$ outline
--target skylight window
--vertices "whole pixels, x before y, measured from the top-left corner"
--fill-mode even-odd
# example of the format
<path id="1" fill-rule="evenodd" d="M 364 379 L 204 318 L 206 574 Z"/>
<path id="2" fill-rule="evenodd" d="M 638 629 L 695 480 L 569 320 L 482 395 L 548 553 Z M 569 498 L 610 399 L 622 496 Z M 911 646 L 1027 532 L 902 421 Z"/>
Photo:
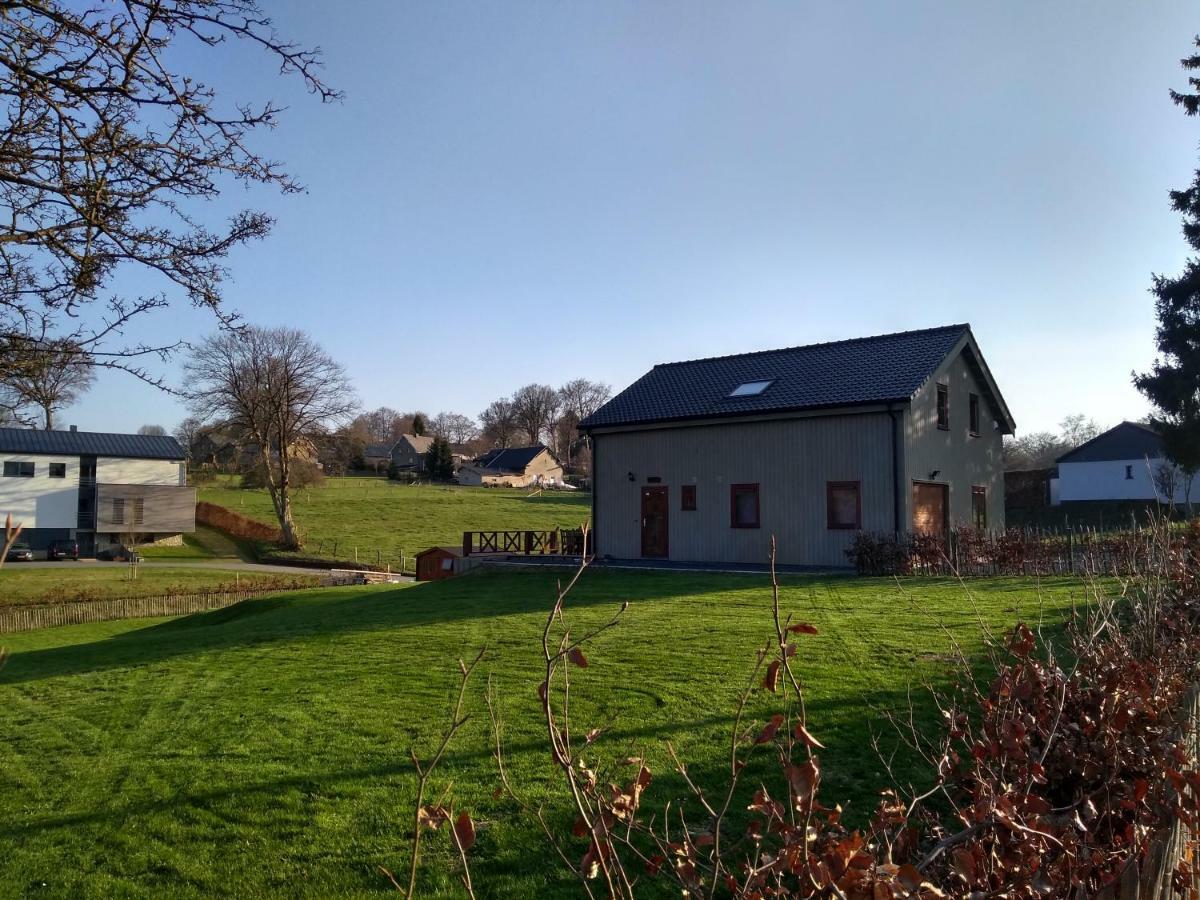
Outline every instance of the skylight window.
<path id="1" fill-rule="evenodd" d="M 773 380 L 756 381 L 746 382 L 739 385 L 728 395 L 731 398 L 756 396 L 762 394 L 773 382 Z"/>

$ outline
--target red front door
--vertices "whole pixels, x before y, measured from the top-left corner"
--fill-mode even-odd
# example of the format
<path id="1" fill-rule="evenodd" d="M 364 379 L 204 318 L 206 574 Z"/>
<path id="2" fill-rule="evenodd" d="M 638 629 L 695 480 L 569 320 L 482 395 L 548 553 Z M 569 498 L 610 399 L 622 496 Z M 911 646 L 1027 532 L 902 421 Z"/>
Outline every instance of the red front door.
<path id="1" fill-rule="evenodd" d="M 668 558 L 668 489 L 664 486 L 654 486 L 641 488 L 641 549 L 643 558 Z"/>

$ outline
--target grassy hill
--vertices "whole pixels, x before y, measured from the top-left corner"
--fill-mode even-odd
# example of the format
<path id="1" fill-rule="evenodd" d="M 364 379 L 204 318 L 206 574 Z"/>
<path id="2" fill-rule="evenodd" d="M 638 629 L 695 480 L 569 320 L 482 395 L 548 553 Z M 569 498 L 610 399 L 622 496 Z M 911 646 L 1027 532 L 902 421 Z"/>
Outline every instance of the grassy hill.
<path id="1" fill-rule="evenodd" d="M 557 572 L 493 572 L 412 587 L 326 589 L 254 601 L 224 610 L 166 621 L 122 621 L 7 636 L 12 657 L 0 676 L 0 894 L 56 897 L 392 896 L 377 866 L 402 867 L 408 845 L 413 783 L 408 748 L 427 754 L 455 687 L 456 657 L 486 645 L 489 653 L 468 700 L 469 721 L 435 781 L 481 821 L 473 871 L 482 896 L 578 896 L 578 889 L 554 864 L 539 832 L 506 801 L 492 797 L 497 781 L 481 694 L 489 674 L 502 703 L 509 768 L 535 801 L 548 795 L 549 766 L 538 714 L 539 636 Z M 632 603 L 625 621 L 590 648 L 591 667 L 573 678 L 577 724 L 613 724 L 598 748 L 609 758 L 644 751 L 657 775 L 646 801 L 657 806 L 685 792 L 664 764 L 664 742 L 672 741 L 702 785 L 720 782 L 734 698 L 768 632 L 769 591 L 759 576 L 598 571 L 587 573 L 567 605 L 576 628 L 607 621 L 622 600 Z M 1083 592 L 1078 582 L 987 580 L 970 583 L 974 600 L 952 581 L 789 578 L 782 591 L 784 607 L 821 630 L 804 641 L 798 665 L 809 686 L 810 726 L 825 745 L 823 799 L 847 803 L 851 818 L 866 817 L 887 777 L 868 740 L 871 727 L 884 730 L 878 708 L 903 705 L 913 684 L 921 724 L 933 721 L 918 682 L 944 680 L 950 634 L 972 653 L 980 648 L 980 621 L 1001 629 L 1018 619 L 1056 621 Z M 423 896 L 460 896 L 444 834 L 436 834 L 422 879 Z M 897 777 L 921 781 L 923 770 L 902 752 L 895 761 Z M 761 719 L 774 708 L 759 698 L 750 712 Z"/>
<path id="2" fill-rule="evenodd" d="M 405 485 L 376 478 L 329 478 L 324 486 L 297 491 L 294 496 L 294 514 L 305 542 L 304 554 L 343 560 L 353 559 L 356 548 L 362 563 L 394 562 L 401 552 L 408 557 L 437 544 L 460 545 L 465 530 L 577 528 L 590 517 L 590 495 L 552 491 L 530 497 L 523 490 L 427 485 Z M 275 522 L 269 497 L 264 490 L 244 490 L 225 480 L 199 489 L 199 499 L 214 503 L 267 523 Z"/>

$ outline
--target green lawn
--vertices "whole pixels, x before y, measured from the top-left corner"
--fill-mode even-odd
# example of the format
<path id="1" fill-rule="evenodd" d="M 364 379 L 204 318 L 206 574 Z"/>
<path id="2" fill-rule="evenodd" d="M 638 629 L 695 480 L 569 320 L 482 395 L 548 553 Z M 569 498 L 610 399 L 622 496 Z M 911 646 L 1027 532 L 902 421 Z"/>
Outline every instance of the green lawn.
<path id="1" fill-rule="evenodd" d="M 229 609 L 177 619 L 110 622 L 7 636 L 12 659 L 0 674 L 0 732 L 7 736 L 0 767 L 0 893 L 52 897 L 389 896 L 377 866 L 403 867 L 414 786 L 408 747 L 427 753 L 454 689 L 457 655 L 490 648 L 467 705 L 472 716 L 435 779 L 482 823 L 472 869 L 482 897 L 577 897 L 579 889 L 557 869 L 538 831 L 506 801 L 493 799 L 497 782 L 481 696 L 489 674 L 502 701 L 510 770 L 535 801 L 548 797 L 549 766 L 538 711 L 539 631 L 559 572 L 492 572 L 412 587 L 330 589 L 253 601 Z M 664 765 L 664 743 L 671 740 L 702 785 L 720 783 L 734 699 L 768 630 L 769 592 L 761 576 L 640 572 L 587 572 L 566 607 L 576 629 L 606 621 L 623 600 L 632 604 L 624 622 L 589 648 L 591 667 L 574 675 L 576 726 L 612 722 L 598 752 L 613 759 L 644 751 L 657 775 L 646 801 L 657 806 L 685 791 Z M 882 722 L 878 709 L 903 705 L 912 685 L 921 723 L 933 721 L 919 682 L 945 682 L 949 632 L 971 653 L 980 649 L 980 619 L 1000 629 L 1020 618 L 1055 623 L 1084 592 L 1077 581 L 972 581 L 973 601 L 957 582 L 798 577 L 784 580 L 785 609 L 820 628 L 819 636 L 804 638 L 798 666 L 809 685 L 810 729 L 825 743 L 823 800 L 847 803 L 851 818 L 866 817 L 887 778 L 867 738 Z M 438 833 L 422 876 L 423 895 L 460 896 L 444 834 Z M 901 753 L 896 772 L 919 783 L 924 772 Z M 775 708 L 759 697 L 750 711 L 761 720 Z"/>
<path id="2" fill-rule="evenodd" d="M 436 544 L 460 545 L 464 530 L 577 528 L 590 517 L 590 495 L 567 492 L 548 492 L 530 498 L 523 490 L 426 485 L 403 485 L 382 478 L 329 478 L 324 486 L 294 492 L 294 514 L 305 543 L 304 554 L 342 560 L 354 560 L 356 549 L 361 563 L 395 563 L 401 552 L 407 557 Z M 200 498 L 270 524 L 275 522 L 269 497 L 264 490 L 242 490 L 226 478 L 216 484 L 198 488 Z"/>
<path id="3" fill-rule="evenodd" d="M 129 566 L 98 566 L 84 562 L 63 561 L 61 565 L 50 568 L 25 568 L 19 563 L 9 563 L 0 569 L 0 605 L 101 599 L 117 597 L 154 596 L 168 593 L 211 590 L 223 587 L 264 587 L 276 584 L 311 584 L 316 580 L 300 570 L 294 575 L 280 575 L 211 569 L 140 567 L 136 579 L 131 579 Z"/>
<path id="4" fill-rule="evenodd" d="M 194 533 L 184 534 L 182 545 L 176 546 L 156 545 L 144 546 L 137 548 L 144 558 L 157 560 L 184 559 L 240 559 L 237 546 L 228 536 L 216 530 L 199 524 Z"/>

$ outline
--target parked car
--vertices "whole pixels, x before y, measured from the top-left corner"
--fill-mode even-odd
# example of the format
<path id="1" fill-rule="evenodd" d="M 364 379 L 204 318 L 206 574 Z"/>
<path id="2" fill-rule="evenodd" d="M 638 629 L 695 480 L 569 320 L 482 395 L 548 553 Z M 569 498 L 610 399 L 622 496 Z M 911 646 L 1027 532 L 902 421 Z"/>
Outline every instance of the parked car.
<path id="1" fill-rule="evenodd" d="M 24 543 L 14 543 L 8 551 L 6 558 L 7 561 L 31 561 L 34 559 L 33 552 L 29 545 Z"/>
<path id="2" fill-rule="evenodd" d="M 79 560 L 79 548 L 77 543 L 72 541 L 57 541 L 50 543 L 47 554 L 47 559 L 52 560 L 61 560 L 66 559 Z"/>

